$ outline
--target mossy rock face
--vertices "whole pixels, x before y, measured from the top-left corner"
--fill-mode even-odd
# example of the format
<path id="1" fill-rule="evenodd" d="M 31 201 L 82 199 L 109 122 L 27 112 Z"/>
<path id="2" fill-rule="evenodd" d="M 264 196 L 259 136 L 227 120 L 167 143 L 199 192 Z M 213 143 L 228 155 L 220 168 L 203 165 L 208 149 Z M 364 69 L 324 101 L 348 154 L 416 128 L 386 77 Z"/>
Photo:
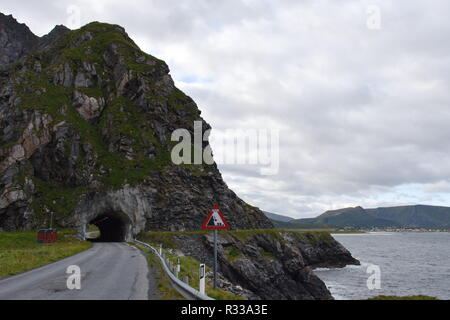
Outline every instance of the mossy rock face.
<path id="1" fill-rule="evenodd" d="M 165 62 L 142 51 L 121 26 L 94 22 L 74 31 L 58 26 L 49 35 L 33 40 L 26 55 L 19 57 L 0 74 L 0 169 L 2 176 L 0 183 L 0 230 L 26 229 L 46 226 L 52 213 L 58 226 L 81 228 L 100 215 L 113 214 L 123 219 L 129 240 L 142 230 L 196 230 L 214 204 L 218 203 L 234 229 L 249 228 L 271 228 L 272 224 L 259 209 L 249 206 L 237 197 L 224 183 L 216 165 L 174 165 L 171 160 L 171 151 L 176 142 L 171 141 L 172 132 L 177 129 L 186 129 L 193 134 L 194 121 L 202 121 L 204 131 L 211 128 L 200 116 L 200 112 L 194 101 L 175 86 Z M 209 146 L 205 141 L 202 147 Z"/>

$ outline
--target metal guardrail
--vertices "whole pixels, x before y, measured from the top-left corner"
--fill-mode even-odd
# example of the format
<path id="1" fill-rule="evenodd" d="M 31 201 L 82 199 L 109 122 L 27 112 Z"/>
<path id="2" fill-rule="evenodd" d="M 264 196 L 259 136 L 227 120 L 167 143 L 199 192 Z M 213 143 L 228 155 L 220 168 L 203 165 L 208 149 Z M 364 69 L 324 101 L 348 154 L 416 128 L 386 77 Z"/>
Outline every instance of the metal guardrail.
<path id="1" fill-rule="evenodd" d="M 169 277 L 173 284 L 176 290 L 184 297 L 189 300 L 216 300 L 204 294 L 193 288 L 186 283 L 182 281 L 175 276 L 167 265 L 165 259 L 159 254 L 158 250 L 147 244 L 136 239 L 133 241 L 152 250 L 156 256 L 160 259 L 162 265 L 165 272 Z"/>

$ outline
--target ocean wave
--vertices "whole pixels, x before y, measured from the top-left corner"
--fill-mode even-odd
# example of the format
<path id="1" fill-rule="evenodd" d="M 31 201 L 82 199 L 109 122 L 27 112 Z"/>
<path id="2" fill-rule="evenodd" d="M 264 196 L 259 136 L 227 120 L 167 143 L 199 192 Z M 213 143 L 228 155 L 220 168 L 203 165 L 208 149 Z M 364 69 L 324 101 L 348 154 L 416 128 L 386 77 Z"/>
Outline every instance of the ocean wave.
<path id="1" fill-rule="evenodd" d="M 336 270 L 336 268 L 317 268 L 313 270 L 316 272 L 322 272 L 327 271 Z"/>
<path id="2" fill-rule="evenodd" d="M 344 234 L 346 233 L 336 234 L 332 234 L 333 237 L 351 237 L 355 236 L 356 237 L 372 235 L 380 236 L 393 235 L 396 233 L 392 232 L 377 232 L 373 231 L 375 232 L 356 233 L 352 234 L 353 233 Z"/>
<path id="3" fill-rule="evenodd" d="M 368 232 L 365 234 L 374 235 L 394 235 L 394 233 L 392 232 L 383 232 L 379 231 L 381 232 Z"/>
<path id="4" fill-rule="evenodd" d="M 356 299 L 365 299 L 374 295 L 389 295 L 404 296 L 421 294 L 436 297 L 442 299 L 450 299 L 449 292 L 450 282 L 449 273 L 450 259 L 448 243 L 449 239 L 433 233 L 410 234 L 390 233 L 384 232 L 378 233 L 362 234 L 363 237 L 347 237 L 347 235 L 335 235 L 361 264 L 360 266 L 350 265 L 342 269 L 328 268 L 317 269 L 317 276 L 324 281 L 333 297 L 337 300 Z M 370 265 L 378 265 L 381 269 L 382 290 L 372 291 L 367 288 L 367 281 L 370 274 L 365 273 Z M 376 237 L 379 235 L 388 235 L 385 237 Z"/>
<path id="5" fill-rule="evenodd" d="M 337 271 L 349 269 L 358 269 L 365 268 L 373 264 L 370 263 L 362 262 L 361 261 L 361 265 L 348 265 L 342 268 L 331 268 L 327 267 L 314 269 L 315 272 L 322 272 L 333 271 Z"/>

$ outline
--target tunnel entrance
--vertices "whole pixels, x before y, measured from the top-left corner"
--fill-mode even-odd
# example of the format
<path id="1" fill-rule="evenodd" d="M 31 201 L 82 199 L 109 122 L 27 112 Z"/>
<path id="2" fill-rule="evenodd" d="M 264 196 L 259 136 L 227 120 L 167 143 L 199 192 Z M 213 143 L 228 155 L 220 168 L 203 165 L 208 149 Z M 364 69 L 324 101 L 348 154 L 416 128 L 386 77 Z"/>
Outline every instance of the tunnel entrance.
<path id="1" fill-rule="evenodd" d="M 90 241 L 97 242 L 125 242 L 127 234 L 129 223 L 126 218 L 122 215 L 115 213 L 109 213 L 98 216 L 88 223 L 98 228 L 97 234 L 93 233 L 93 238 L 88 237 Z"/>

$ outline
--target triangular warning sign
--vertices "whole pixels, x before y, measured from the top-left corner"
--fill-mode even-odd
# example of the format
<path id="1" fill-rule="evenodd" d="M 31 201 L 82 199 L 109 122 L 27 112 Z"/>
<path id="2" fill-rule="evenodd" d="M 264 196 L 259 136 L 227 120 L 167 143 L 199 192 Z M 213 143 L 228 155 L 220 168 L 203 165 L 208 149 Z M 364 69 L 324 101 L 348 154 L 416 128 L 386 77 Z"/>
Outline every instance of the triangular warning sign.
<path id="1" fill-rule="evenodd" d="M 214 207 L 203 223 L 202 228 L 204 230 L 223 230 L 230 229 L 230 227 L 228 223 L 221 212 L 218 205 L 215 205 Z"/>

